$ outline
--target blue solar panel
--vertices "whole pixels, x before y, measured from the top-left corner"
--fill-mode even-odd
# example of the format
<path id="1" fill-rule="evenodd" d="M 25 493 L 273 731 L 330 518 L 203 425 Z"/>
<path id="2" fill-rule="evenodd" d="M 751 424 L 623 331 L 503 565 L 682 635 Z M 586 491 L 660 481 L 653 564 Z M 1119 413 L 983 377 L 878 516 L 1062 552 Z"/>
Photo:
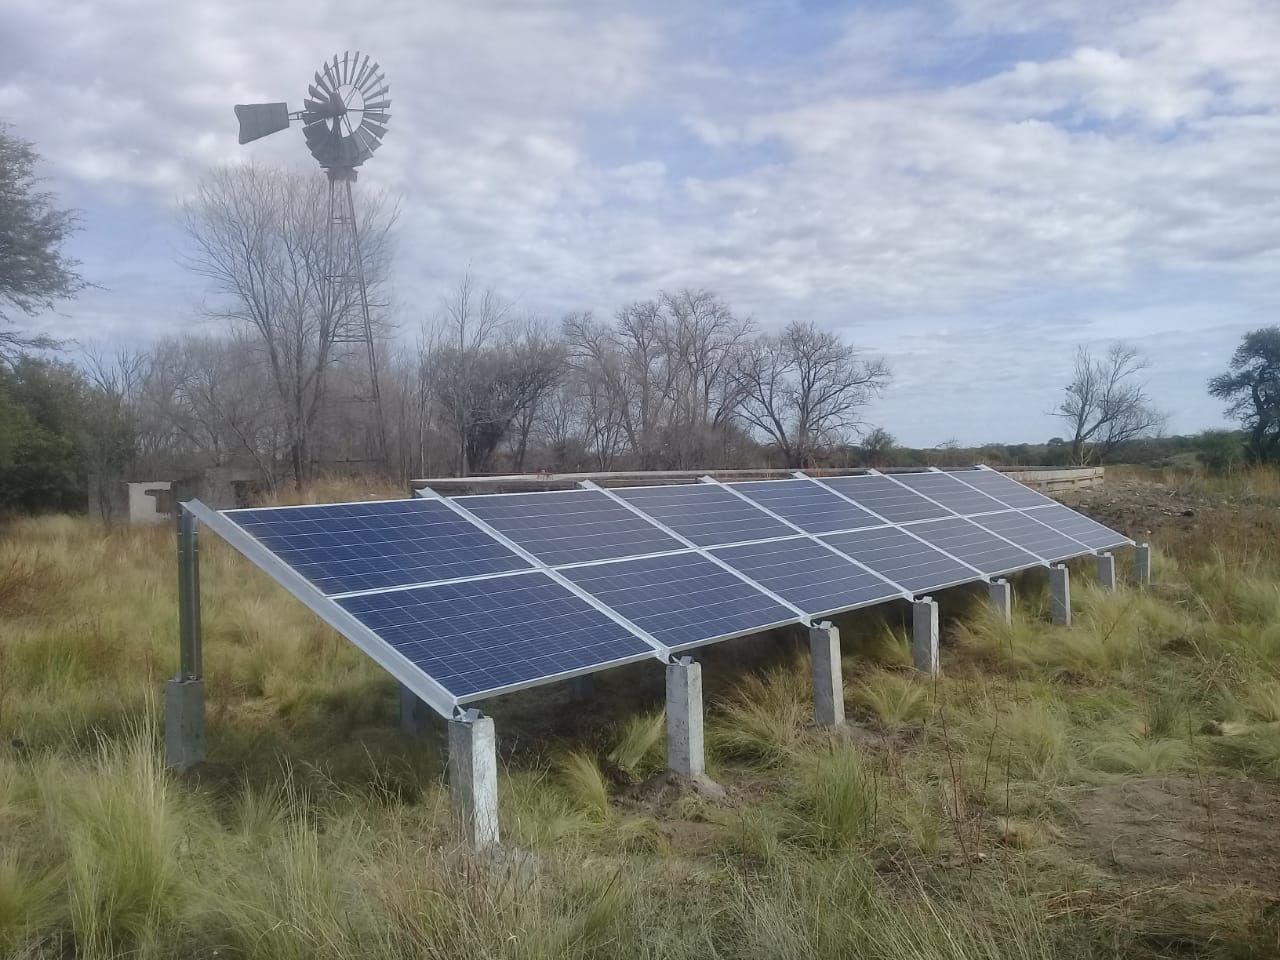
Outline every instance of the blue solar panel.
<path id="1" fill-rule="evenodd" d="M 985 574 L 994 575 L 1035 566 L 1041 562 L 1039 558 L 1004 540 L 987 530 L 965 519 L 954 518 L 930 521 L 912 525 L 910 531 L 934 546 L 977 568 Z"/>
<path id="2" fill-rule="evenodd" d="M 223 513 L 327 595 L 526 569 L 531 565 L 441 502 L 417 499 L 412 500 L 235 510 Z"/>
<path id="3" fill-rule="evenodd" d="M 1026 511 L 1026 515 L 1086 545 L 1092 550 L 1101 550 L 1130 543 L 1129 539 L 1081 514 L 1057 503 L 1051 505 Z"/>
<path id="4" fill-rule="evenodd" d="M 585 490 L 461 497 L 456 502 L 545 563 L 552 566 L 573 563 L 635 556 L 682 549 L 684 545 L 601 491 Z"/>
<path id="5" fill-rule="evenodd" d="M 892 477 L 916 492 L 934 500 L 955 513 L 966 516 L 999 511 L 1006 509 L 1004 504 L 962 483 L 946 473 L 938 472 L 897 473 Z"/>
<path id="6" fill-rule="evenodd" d="M 1021 509 L 1052 505 L 1056 502 L 1023 484 L 998 472 L 991 470 L 972 470 L 954 471 L 949 474 L 980 490 L 988 496 L 995 499 L 1008 506 Z"/>
<path id="7" fill-rule="evenodd" d="M 612 492 L 698 546 L 710 546 L 788 536 L 796 532 L 718 485 L 699 483 L 651 487 L 619 488 Z"/>
<path id="8" fill-rule="evenodd" d="M 1016 543 L 1021 547 L 1048 560 L 1055 561 L 1077 556 L 1091 551 L 1080 543 L 1023 513 L 1011 511 L 1004 513 L 982 516 L 973 518 L 973 522 Z"/>
<path id="9" fill-rule="evenodd" d="M 900 590 L 806 537 L 720 548 L 710 552 L 776 594 L 813 616 L 851 609 L 901 596 Z"/>
<path id="10" fill-rule="evenodd" d="M 787 480 L 739 482 L 729 486 L 809 533 L 824 533 L 880 525 L 882 521 L 810 479 Z"/>
<path id="11" fill-rule="evenodd" d="M 915 594 L 977 579 L 978 575 L 969 567 L 950 558 L 898 528 L 883 527 L 824 536 L 823 540 Z"/>
<path id="12" fill-rule="evenodd" d="M 695 552 L 668 556 L 619 561 L 565 569 L 562 575 L 667 646 L 679 648 L 799 620 L 795 613 Z"/>
<path id="13" fill-rule="evenodd" d="M 892 523 L 951 516 L 951 512 L 932 503 L 884 476 L 860 476 L 824 478 L 821 482 L 850 498 L 868 510 L 883 517 Z"/>
<path id="14" fill-rule="evenodd" d="M 395 648 L 457 698 L 472 698 L 508 687 L 526 685 L 561 674 L 630 661 L 653 655 L 655 649 L 540 571 L 475 581 L 420 587 L 342 598 L 336 602 Z"/>

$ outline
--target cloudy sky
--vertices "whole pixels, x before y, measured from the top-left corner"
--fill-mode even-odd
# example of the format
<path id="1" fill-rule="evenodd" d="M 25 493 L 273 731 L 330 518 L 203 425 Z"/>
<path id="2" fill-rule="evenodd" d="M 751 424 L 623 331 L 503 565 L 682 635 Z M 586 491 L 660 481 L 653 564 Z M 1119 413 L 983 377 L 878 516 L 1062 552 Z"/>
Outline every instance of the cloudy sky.
<path id="1" fill-rule="evenodd" d="M 1039 440 L 1061 431 L 1048 413 L 1068 376 L 1074 344 L 1130 340 L 1152 358 L 1151 389 L 1177 433 L 1221 424 L 1221 409 L 1203 391 L 1245 330 L 1276 322 L 1280 291 L 1280 5 L 1272 0 L 1157 2 L 1102 0 L 942 0 L 916 3 L 738 2 L 300 1 L 6 0 L 0 6 L 0 115 L 43 152 L 50 185 L 84 214 L 74 253 L 97 288 L 40 323 L 80 342 L 137 344 L 193 327 L 203 290 L 178 266 L 184 243 L 174 212 L 193 183 L 213 165 L 242 161 L 309 165 L 298 130 L 239 147 L 233 103 L 286 99 L 297 109 L 311 73 L 332 53 L 356 47 L 380 58 L 392 87 L 391 132 L 360 178 L 401 198 L 395 297 L 405 331 L 436 310 L 442 293 L 467 267 L 529 311 L 554 318 L 578 308 L 609 316 L 624 302 L 682 286 L 709 287 L 765 327 L 811 317 L 891 360 L 895 382 L 870 414 L 907 444 Z"/>

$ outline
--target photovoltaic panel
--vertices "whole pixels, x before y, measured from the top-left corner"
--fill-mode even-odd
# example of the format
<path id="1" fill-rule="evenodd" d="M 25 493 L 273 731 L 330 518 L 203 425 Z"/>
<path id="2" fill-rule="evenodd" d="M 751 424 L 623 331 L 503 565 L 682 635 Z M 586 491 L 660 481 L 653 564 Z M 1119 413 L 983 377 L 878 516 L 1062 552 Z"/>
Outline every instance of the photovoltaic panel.
<path id="1" fill-rule="evenodd" d="M 1056 502 L 1022 483 L 996 471 L 983 469 L 975 470 L 971 469 L 951 472 L 957 479 L 977 488 L 987 495 L 1011 507 L 1022 509 L 1050 505 Z"/>
<path id="2" fill-rule="evenodd" d="M 694 483 L 652 487 L 618 488 L 610 491 L 697 545 L 704 547 L 740 542 L 791 536 L 796 532 L 717 484 Z"/>
<path id="3" fill-rule="evenodd" d="M 336 602 L 459 699 L 474 698 L 505 688 L 527 685 L 558 675 L 650 657 L 655 649 L 539 570 L 480 581 L 441 584 L 341 598 Z"/>
<path id="4" fill-rule="evenodd" d="M 1021 547 L 1048 560 L 1057 561 L 1091 552 L 1089 548 L 1066 535 L 1039 522 L 1030 515 L 1015 511 L 976 517 L 971 521 L 1014 542 Z"/>
<path id="5" fill-rule="evenodd" d="M 896 473 L 892 477 L 915 491 L 936 501 L 951 511 L 964 516 L 1005 510 L 1005 504 L 967 486 L 946 473 L 939 472 Z"/>
<path id="6" fill-rule="evenodd" d="M 1009 543 L 985 529 L 965 519 L 955 518 L 927 522 L 913 525 L 911 531 L 932 545 L 977 568 L 985 574 L 993 575 L 1036 566 L 1041 562 L 1039 558 Z"/>
<path id="7" fill-rule="evenodd" d="M 684 545 L 600 491 L 585 489 L 553 492 L 459 497 L 456 502 L 545 563 L 552 566 L 565 564 L 635 556 L 683 549 Z"/>
<path id="8" fill-rule="evenodd" d="M 809 533 L 820 533 L 882 525 L 882 521 L 872 516 L 864 510 L 811 480 L 794 478 L 794 480 L 752 481 L 727 485 Z"/>
<path id="9" fill-rule="evenodd" d="M 978 579 L 978 573 L 911 536 L 903 530 L 891 527 L 882 527 L 824 536 L 821 539 L 913 593 L 920 593 Z"/>
<path id="10" fill-rule="evenodd" d="M 674 648 L 691 646 L 711 640 L 799 621 L 795 613 L 699 554 L 691 553 L 627 560 L 571 568 L 561 571 L 562 575 L 662 643 Z"/>
<path id="11" fill-rule="evenodd" d="M 857 502 L 861 506 L 893 523 L 952 516 L 950 511 L 931 502 L 883 476 L 860 476 L 823 478 L 822 483 Z"/>
<path id="12" fill-rule="evenodd" d="M 1073 510 L 1055 503 L 1049 506 L 1027 510 L 1025 514 L 1079 541 L 1095 551 L 1123 545 L 1130 542 L 1128 538 L 1119 533 L 1108 528 Z"/>
<path id="13" fill-rule="evenodd" d="M 327 595 L 527 569 L 531 565 L 444 504 L 430 500 L 417 499 L 360 503 L 232 510 L 223 514 Z"/>
<path id="14" fill-rule="evenodd" d="M 710 552 L 771 591 L 811 615 L 827 614 L 899 597 L 903 594 L 894 586 L 823 547 L 806 536 L 788 540 L 719 548 Z"/>

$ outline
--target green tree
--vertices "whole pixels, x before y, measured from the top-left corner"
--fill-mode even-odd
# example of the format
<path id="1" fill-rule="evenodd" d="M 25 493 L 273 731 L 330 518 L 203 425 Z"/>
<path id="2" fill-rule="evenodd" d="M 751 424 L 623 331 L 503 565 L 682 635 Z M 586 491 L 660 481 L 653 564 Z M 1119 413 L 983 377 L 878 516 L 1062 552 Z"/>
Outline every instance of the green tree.
<path id="1" fill-rule="evenodd" d="M 35 172 L 39 158 L 32 144 L 11 134 L 8 126 L 0 123 L 0 361 L 12 365 L 24 350 L 56 347 L 59 343 L 46 335 L 31 334 L 18 328 L 13 316 L 14 311 L 30 316 L 51 307 L 58 301 L 76 295 L 86 284 L 77 272 L 78 263 L 63 253 L 64 242 L 79 227 L 76 213 L 57 207 L 53 194 L 39 189 L 40 181 Z"/>
<path id="2" fill-rule="evenodd" d="M 84 380 L 73 366 L 25 356 L 17 359 L 11 367 L 0 366 L 0 511 L 83 510 L 85 492 L 80 440 L 89 399 Z"/>
<path id="3" fill-rule="evenodd" d="M 1248 435 L 1247 452 L 1254 461 L 1280 461 L 1280 326 L 1270 326 L 1246 333 L 1231 359 L 1230 370 L 1211 379 L 1207 387 L 1211 395 L 1228 402 L 1227 413 L 1239 419 Z"/>

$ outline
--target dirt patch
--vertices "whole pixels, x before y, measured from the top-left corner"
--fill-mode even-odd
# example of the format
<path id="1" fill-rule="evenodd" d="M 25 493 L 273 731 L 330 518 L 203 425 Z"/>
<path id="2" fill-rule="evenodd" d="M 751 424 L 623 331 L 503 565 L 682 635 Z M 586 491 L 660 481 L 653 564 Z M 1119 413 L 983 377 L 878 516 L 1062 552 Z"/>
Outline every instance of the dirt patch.
<path id="1" fill-rule="evenodd" d="M 1074 806 L 1078 824 L 1067 835 L 1066 844 L 1093 857 L 1104 869 L 1121 874 L 1139 875 L 1165 882 L 1195 880 L 1234 885 L 1241 884 L 1272 891 L 1280 884 L 1280 788 L 1255 782 L 1230 780 L 1200 780 L 1190 777 L 1136 779 L 1087 790 L 1078 797 Z"/>
<path id="2" fill-rule="evenodd" d="M 1150 540 L 1163 547 L 1192 544 L 1201 538 L 1202 531 L 1220 532 L 1231 529 L 1246 529 L 1263 541 L 1269 534 L 1280 537 L 1280 511 L 1273 506 L 1245 499 L 1233 499 L 1221 496 L 1206 497 L 1178 486 L 1152 480 L 1108 476 L 1102 485 L 1054 494 L 1062 502 L 1139 541 Z"/>

